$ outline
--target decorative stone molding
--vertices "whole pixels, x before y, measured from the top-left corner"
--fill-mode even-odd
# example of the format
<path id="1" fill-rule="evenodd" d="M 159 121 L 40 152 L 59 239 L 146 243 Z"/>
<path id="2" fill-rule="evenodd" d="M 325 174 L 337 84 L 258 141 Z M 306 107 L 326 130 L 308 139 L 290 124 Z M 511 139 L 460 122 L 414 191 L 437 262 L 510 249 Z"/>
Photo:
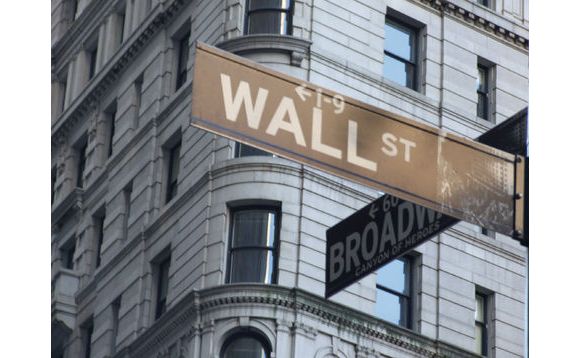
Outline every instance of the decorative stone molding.
<path id="1" fill-rule="evenodd" d="M 461 20 L 475 27 L 483 30 L 502 40 L 514 45 L 527 51 L 529 50 L 529 40 L 502 27 L 488 20 L 478 16 L 478 15 L 447 0 L 413 0 L 425 4 L 438 11 L 443 11 L 448 14 L 452 15 Z"/>
<path id="2" fill-rule="evenodd" d="M 52 127 L 52 146 L 56 145 L 56 138 L 66 134 L 90 111 L 113 84 L 115 84 L 125 70 L 133 61 L 154 35 L 162 29 L 166 23 L 170 22 L 172 18 L 178 15 L 188 1 L 186 0 L 175 0 L 171 2 L 154 17 L 146 23 L 140 33 L 133 34 L 128 42 L 124 44 L 121 50 L 106 64 L 77 97 L 59 117 Z M 64 45 L 59 43 L 53 50 L 53 63 L 55 57 L 60 56 L 60 52 L 64 51 Z M 75 29 L 71 29 L 71 36 L 77 31 L 75 26 Z M 66 36 L 63 40 L 63 44 L 69 36 L 68 32 Z"/>
<path id="3" fill-rule="evenodd" d="M 285 35 L 269 34 L 257 34 L 255 35 L 247 35 L 234 38 L 220 42 L 215 46 L 230 52 L 241 55 L 253 53 L 257 53 L 280 52 L 289 54 L 290 58 L 290 65 L 300 67 L 303 59 L 307 57 L 312 42 L 297 37 Z"/>

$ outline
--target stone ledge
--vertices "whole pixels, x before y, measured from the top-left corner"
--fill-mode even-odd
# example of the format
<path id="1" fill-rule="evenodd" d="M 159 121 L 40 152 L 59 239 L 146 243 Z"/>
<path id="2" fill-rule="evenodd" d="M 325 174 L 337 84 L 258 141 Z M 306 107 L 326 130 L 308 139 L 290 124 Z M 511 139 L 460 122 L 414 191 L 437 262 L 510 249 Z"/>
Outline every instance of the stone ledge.
<path id="1" fill-rule="evenodd" d="M 290 63 L 294 66 L 300 67 L 303 59 L 308 55 L 312 42 L 297 37 L 285 35 L 271 34 L 258 34 L 254 35 L 246 35 L 223 41 L 217 44 L 216 47 L 240 55 L 251 53 L 258 53 L 279 52 L 288 53 L 290 56 Z"/>

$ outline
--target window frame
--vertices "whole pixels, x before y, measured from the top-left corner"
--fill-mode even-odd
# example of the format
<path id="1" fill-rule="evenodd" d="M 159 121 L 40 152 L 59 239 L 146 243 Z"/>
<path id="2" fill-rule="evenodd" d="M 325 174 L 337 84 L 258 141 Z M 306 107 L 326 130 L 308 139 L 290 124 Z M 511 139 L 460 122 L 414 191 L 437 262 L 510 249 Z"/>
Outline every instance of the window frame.
<path id="1" fill-rule="evenodd" d="M 491 123 L 495 123 L 495 90 L 496 86 L 495 81 L 495 64 L 490 61 L 480 57 L 477 58 L 476 94 L 477 98 L 476 103 L 476 116 L 479 120 Z M 485 108 L 484 116 L 480 116 L 480 96 L 484 96 L 485 100 L 484 104 Z M 480 68 L 485 73 L 484 78 L 486 85 L 482 91 L 480 84 Z"/>
<path id="2" fill-rule="evenodd" d="M 101 267 L 102 262 L 102 258 L 101 251 L 104 240 L 104 233 L 106 216 L 106 212 L 104 207 L 100 208 L 93 216 L 93 225 L 95 226 L 94 233 L 94 239 L 96 244 L 95 251 L 95 269 Z"/>
<path id="3" fill-rule="evenodd" d="M 481 347 L 476 347 L 475 352 L 483 356 L 490 356 L 491 349 L 490 340 L 492 332 L 491 331 L 492 328 L 491 323 L 492 319 L 491 312 L 493 293 L 485 289 L 476 286 L 475 297 L 474 324 L 475 330 L 474 340 L 477 342 L 477 328 L 478 326 L 482 328 L 482 332 Z M 478 305 L 477 301 L 480 296 L 483 303 L 483 309 L 482 316 L 485 321 L 478 321 L 477 314 Z M 478 353 L 480 349 L 482 353 Z"/>
<path id="4" fill-rule="evenodd" d="M 178 91 L 187 82 L 188 64 L 190 57 L 190 48 L 189 44 L 191 35 L 191 30 L 188 28 L 185 32 L 175 40 L 177 47 L 177 55 L 176 70 L 175 91 Z"/>
<path id="5" fill-rule="evenodd" d="M 219 358 L 226 358 L 226 351 L 232 343 L 239 339 L 244 338 L 250 338 L 255 340 L 259 342 L 266 353 L 266 357 L 269 358 L 272 356 L 272 348 L 268 340 L 262 333 L 251 327 L 244 327 L 243 330 L 238 331 L 231 334 L 227 336 L 222 345 L 220 351 Z"/>
<path id="6" fill-rule="evenodd" d="M 295 0 L 288 0 L 289 3 L 287 8 L 277 7 L 267 7 L 251 10 L 250 9 L 250 2 L 253 0 L 246 0 L 245 5 L 244 24 L 243 35 L 269 35 L 267 34 L 292 36 L 293 32 L 293 24 L 294 6 Z M 266 12 L 273 12 L 278 13 L 278 17 L 285 13 L 287 19 L 285 31 L 284 33 L 276 32 L 267 33 L 261 32 L 249 32 L 250 19 L 253 14 L 258 13 L 264 13 Z"/>
<path id="7" fill-rule="evenodd" d="M 167 310 L 167 298 L 169 294 L 169 285 L 172 254 L 170 246 L 161 252 L 152 262 L 154 281 L 154 292 L 155 292 L 153 308 L 153 318 L 156 322 Z M 162 289 L 164 285 L 166 285 L 165 292 L 165 296 L 161 300 Z M 165 272 L 166 274 L 165 280 L 163 280 Z M 164 269 L 166 264 L 166 271 Z"/>
<path id="8" fill-rule="evenodd" d="M 76 173 L 77 175 L 75 184 L 77 188 L 83 189 L 85 184 L 84 179 L 84 173 L 86 169 L 86 164 L 87 158 L 86 154 L 88 147 L 88 141 L 86 137 L 82 137 L 77 143 L 74 147 L 76 156 Z"/>
<path id="9" fill-rule="evenodd" d="M 390 81 L 394 82 L 401 86 L 420 93 L 420 79 L 422 76 L 421 60 L 422 60 L 421 50 L 422 46 L 422 35 L 425 25 L 410 17 L 389 8 L 385 16 L 384 26 L 387 26 L 390 22 L 392 27 L 399 27 L 409 31 L 411 34 L 412 43 L 410 60 L 405 59 L 396 54 L 389 51 L 384 45 L 386 37 L 386 33 L 384 33 L 385 38 L 383 40 L 383 76 L 384 74 L 384 69 L 386 65 L 385 60 L 385 55 L 396 61 L 400 62 L 406 65 L 411 65 L 413 69 L 413 77 L 411 80 L 412 86 L 402 85 L 387 77 L 382 76 Z"/>
<path id="10" fill-rule="evenodd" d="M 166 163 L 165 188 L 164 203 L 167 204 L 171 202 L 174 198 L 178 196 L 179 173 L 180 169 L 181 161 L 181 157 L 182 139 L 180 135 L 179 137 L 171 141 L 171 143 L 167 145 L 165 151 L 167 158 Z M 173 167 L 176 166 L 176 170 L 175 177 L 173 177 Z"/>
<path id="11" fill-rule="evenodd" d="M 83 350 L 82 355 L 85 358 L 91 358 L 92 352 L 92 337 L 94 333 L 94 321 L 93 316 L 91 316 L 84 321 L 80 327 L 81 328 L 82 350 Z"/>
<path id="12" fill-rule="evenodd" d="M 122 295 L 119 295 L 115 300 L 111 302 L 112 325 L 111 330 L 111 335 L 110 352 L 112 356 L 116 353 L 117 339 L 118 332 L 119 328 L 120 318 L 120 311 L 122 303 Z"/>
<path id="13" fill-rule="evenodd" d="M 114 140 L 116 125 L 117 115 L 118 111 L 116 99 L 112 104 L 107 107 L 109 108 L 105 111 L 106 121 L 105 121 L 107 128 L 106 127 L 107 148 L 107 159 L 113 157 Z"/>
<path id="14" fill-rule="evenodd" d="M 76 238 L 73 236 L 62 245 L 59 248 L 61 268 L 69 270 L 74 270 L 74 257 L 76 250 Z"/>
<path id="15" fill-rule="evenodd" d="M 257 156 L 260 157 L 275 157 L 275 155 L 274 154 L 264 150 L 239 142 L 235 141 L 234 152 L 234 158 L 253 157 Z M 244 147 L 250 148 L 256 152 L 258 154 L 248 155 L 241 155 L 242 151 Z"/>
<path id="16" fill-rule="evenodd" d="M 229 223 L 226 267 L 225 284 L 246 283 L 278 284 L 279 268 L 279 255 L 281 223 L 281 206 L 264 204 L 257 204 L 255 205 L 247 205 L 233 206 L 229 208 L 230 217 Z M 264 246 L 246 246 L 242 248 L 232 248 L 234 237 L 233 236 L 235 215 L 240 212 L 249 211 L 255 211 L 253 210 L 269 211 L 273 212 L 275 216 L 274 225 L 275 225 L 274 244 L 272 247 Z M 255 281 L 243 282 L 231 282 L 232 262 L 232 249 L 235 251 L 254 250 L 260 250 L 271 251 L 273 262 L 272 276 L 269 283 Z"/>
<path id="17" fill-rule="evenodd" d="M 397 323 L 386 320 L 386 321 L 408 329 L 413 329 L 414 313 L 414 294 L 415 290 L 414 283 L 415 276 L 414 269 L 415 260 L 416 258 L 408 254 L 395 259 L 397 260 L 405 262 L 405 273 L 409 280 L 405 280 L 405 285 L 408 292 L 407 294 L 399 292 L 391 288 L 382 285 L 377 282 L 374 284 L 377 291 L 377 300 L 374 305 L 378 305 L 378 290 L 381 290 L 399 298 L 399 299 L 404 298 L 407 303 L 404 312 L 401 316 L 406 318 L 405 322 L 401 323 Z M 399 307 L 402 314 L 403 312 L 403 307 Z M 376 314 L 375 314 L 379 319 L 383 319 Z"/>

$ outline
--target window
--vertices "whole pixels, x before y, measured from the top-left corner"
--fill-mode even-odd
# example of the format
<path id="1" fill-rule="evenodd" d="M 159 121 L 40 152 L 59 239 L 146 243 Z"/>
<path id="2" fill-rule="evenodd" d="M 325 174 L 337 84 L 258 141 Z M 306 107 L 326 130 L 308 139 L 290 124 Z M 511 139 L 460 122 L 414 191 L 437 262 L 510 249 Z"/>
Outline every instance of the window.
<path id="1" fill-rule="evenodd" d="M 483 227 L 481 227 L 481 233 L 486 236 L 493 238 L 495 238 L 495 232 L 491 230 L 487 229 Z"/>
<path id="2" fill-rule="evenodd" d="M 387 17 L 385 23 L 384 56 L 383 77 L 395 82 L 402 86 L 413 89 L 417 89 L 417 30 L 391 17 Z"/>
<path id="3" fill-rule="evenodd" d="M 68 242 L 60 248 L 61 266 L 63 268 L 72 270 L 73 268 L 74 270 L 74 256 L 76 248 L 76 244 L 74 238 Z"/>
<path id="4" fill-rule="evenodd" d="M 123 3 L 122 2 L 120 11 L 116 14 L 117 18 L 117 23 L 119 36 L 118 40 L 119 46 L 123 43 L 125 35 L 125 21 L 126 17 L 125 10 L 125 4 Z"/>
<path id="5" fill-rule="evenodd" d="M 180 158 L 181 140 L 180 140 L 175 144 L 167 151 L 168 157 L 168 164 L 166 194 L 165 202 L 167 203 L 171 201 L 177 194 L 178 186 L 178 178 L 179 172 Z"/>
<path id="6" fill-rule="evenodd" d="M 93 330 L 94 326 L 93 325 L 93 320 L 91 316 L 81 327 L 81 337 L 83 353 L 82 356 L 85 358 L 91 358 L 91 349 Z"/>
<path id="7" fill-rule="evenodd" d="M 221 358 L 269 358 L 271 355 L 271 350 L 265 339 L 256 334 L 242 333 L 238 333 L 228 338 L 224 344 L 222 349 Z"/>
<path id="8" fill-rule="evenodd" d="M 165 254 L 164 258 L 158 261 L 156 268 L 156 289 L 155 312 L 155 319 L 157 320 L 166 310 L 166 303 L 168 291 L 169 275 L 169 271 L 171 256 L 166 254 Z"/>
<path id="9" fill-rule="evenodd" d="M 411 267 L 411 259 L 408 257 L 402 257 L 384 266 L 377 271 L 376 285 L 377 291 L 376 306 L 376 315 L 380 318 L 395 324 L 408 328 L 412 328 L 411 323 L 411 284 L 412 280 Z"/>
<path id="10" fill-rule="evenodd" d="M 56 190 L 56 167 L 53 167 L 51 171 L 51 206 L 54 202 Z"/>
<path id="11" fill-rule="evenodd" d="M 133 189 L 133 183 L 132 181 L 127 184 L 123 190 L 124 211 L 123 224 L 123 238 L 127 240 L 128 236 L 129 220 L 131 212 L 131 197 Z"/>
<path id="12" fill-rule="evenodd" d="M 477 0 L 477 3 L 486 7 L 490 7 L 490 0 Z"/>
<path id="13" fill-rule="evenodd" d="M 236 142 L 235 149 L 235 156 L 236 158 L 240 157 L 253 156 L 268 156 L 272 158 L 273 154 L 257 148 L 247 145 L 242 143 Z"/>
<path id="14" fill-rule="evenodd" d="M 477 89 L 477 116 L 485 120 L 490 120 L 490 110 L 489 112 L 490 104 L 490 68 L 485 66 L 481 64 L 478 64 Z"/>
<path id="15" fill-rule="evenodd" d="M 87 143 L 86 139 L 83 139 L 78 147 L 76 155 L 77 159 L 77 176 L 76 185 L 79 189 L 84 187 L 84 174 L 86 163 L 86 159 Z"/>
<path id="16" fill-rule="evenodd" d="M 142 96 L 143 74 L 142 74 L 135 80 L 134 85 L 134 101 L 135 109 L 133 120 L 133 129 L 135 129 L 139 127 L 139 118 L 141 107 Z"/>
<path id="17" fill-rule="evenodd" d="M 475 349 L 476 353 L 486 356 L 488 355 L 488 332 L 489 326 L 488 305 L 489 297 L 482 293 L 476 292 L 475 322 Z"/>
<path id="18" fill-rule="evenodd" d="M 244 207 L 233 209 L 231 222 L 228 265 L 226 283 L 247 282 L 276 283 L 277 277 L 277 245 L 279 233 L 280 215 L 277 208 L 267 207 Z"/>
<path id="19" fill-rule="evenodd" d="M 273 34 L 292 35 L 292 24 L 293 0 L 248 0 L 246 6 L 246 19 L 245 34 Z"/>
<path id="20" fill-rule="evenodd" d="M 94 76 L 96 71 L 97 55 L 97 47 L 95 44 L 95 48 L 89 49 L 88 53 L 88 57 L 89 63 L 88 62 L 89 67 L 88 80 L 92 79 Z"/>
<path id="21" fill-rule="evenodd" d="M 115 130 L 115 125 L 117 113 L 117 106 L 116 101 L 110 108 L 106 113 L 107 120 L 107 133 L 106 133 L 108 141 L 107 144 L 107 158 L 111 157 L 113 153 L 114 142 Z"/>
<path id="22" fill-rule="evenodd" d="M 96 245 L 95 250 L 95 260 L 96 264 L 95 267 L 98 268 L 101 263 L 101 250 L 104 238 L 104 233 L 105 213 L 103 208 L 99 214 L 95 215 L 93 220 L 95 228 L 95 241 Z"/>
<path id="23" fill-rule="evenodd" d="M 114 355 L 116 351 L 116 347 L 117 339 L 119 324 L 121 301 L 122 296 L 120 296 L 111 303 L 112 324 L 111 339 L 111 355 Z"/>
<path id="24" fill-rule="evenodd" d="M 176 90 L 180 88 L 186 82 L 187 78 L 187 67 L 189 56 L 189 46 L 190 32 L 187 32 L 179 41 L 178 46 L 179 46 L 177 67 Z"/>

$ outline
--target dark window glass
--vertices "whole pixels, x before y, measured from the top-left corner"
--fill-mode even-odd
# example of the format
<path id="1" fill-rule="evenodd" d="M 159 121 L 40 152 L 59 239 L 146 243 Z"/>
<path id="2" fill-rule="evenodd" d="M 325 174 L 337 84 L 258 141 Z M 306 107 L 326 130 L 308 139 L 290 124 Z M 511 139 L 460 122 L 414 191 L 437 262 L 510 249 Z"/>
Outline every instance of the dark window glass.
<path id="1" fill-rule="evenodd" d="M 74 269 L 74 256 L 76 248 L 76 243 L 75 245 L 74 239 L 73 241 L 62 248 L 61 249 L 61 263 L 63 268 L 68 269 Z"/>
<path id="2" fill-rule="evenodd" d="M 104 238 L 104 229 L 105 215 L 101 215 L 103 216 L 100 216 L 95 219 L 96 231 L 96 265 L 97 269 L 100 266 L 101 262 L 101 250 Z"/>
<path id="3" fill-rule="evenodd" d="M 405 257 L 396 260 L 378 270 L 377 273 L 376 285 L 377 289 L 376 312 L 377 316 L 387 321 L 400 325 L 411 329 L 411 262 L 410 258 Z"/>
<path id="4" fill-rule="evenodd" d="M 275 209 L 267 208 L 247 208 L 234 211 L 232 216 L 228 278 L 228 282 L 232 283 L 241 282 L 251 282 L 276 283 L 277 249 L 277 239 L 279 230 L 278 213 Z"/>
<path id="5" fill-rule="evenodd" d="M 115 125 L 117 112 L 116 105 L 115 107 L 109 114 L 109 127 L 108 146 L 107 157 L 111 157 L 113 153 L 114 138 L 115 132 Z"/>
<path id="6" fill-rule="evenodd" d="M 265 33 L 272 34 L 282 34 L 291 35 L 292 31 L 292 15 L 293 1 L 289 0 L 248 0 L 247 5 L 247 13 L 245 34 L 261 34 Z"/>
<path id="7" fill-rule="evenodd" d="M 71 18 L 71 22 L 74 22 L 76 18 L 78 5 L 78 1 L 76 0 L 70 0 Z"/>
<path id="8" fill-rule="evenodd" d="M 51 206 L 54 202 L 55 194 L 56 187 L 55 189 L 56 183 L 56 168 L 53 168 L 51 171 Z"/>
<path id="9" fill-rule="evenodd" d="M 158 264 L 157 273 L 157 293 L 156 300 L 155 319 L 158 319 L 166 310 L 166 302 L 168 291 L 169 271 L 170 261 L 170 257 L 168 257 Z"/>
<path id="10" fill-rule="evenodd" d="M 111 344 L 111 354 L 114 354 L 116 351 L 116 346 L 119 324 L 119 318 L 121 304 L 121 300 L 122 296 L 119 296 L 116 300 L 112 302 L 112 321 Z"/>
<path id="11" fill-rule="evenodd" d="M 180 160 L 180 155 L 181 141 L 180 141 L 169 150 L 169 154 L 168 175 L 166 191 L 166 204 L 177 195 L 178 185 L 178 180 Z"/>
<path id="12" fill-rule="evenodd" d="M 244 336 L 238 336 L 226 343 L 225 347 L 223 351 L 222 358 L 270 358 L 270 350 L 262 344 L 260 340 L 250 335 L 246 335 Z"/>
<path id="13" fill-rule="evenodd" d="M 489 0 L 477 0 L 477 3 L 484 6 L 489 7 L 489 2 L 490 4 Z"/>
<path id="14" fill-rule="evenodd" d="M 118 18 L 120 28 L 119 29 L 120 33 L 119 38 L 119 43 L 122 44 L 124 39 L 124 35 L 125 17 L 125 12 L 123 12 L 118 14 L 119 18 L 119 20 Z"/>
<path id="15" fill-rule="evenodd" d="M 97 55 L 97 48 L 93 48 L 95 49 L 89 51 L 89 79 L 91 79 L 94 77 L 96 69 Z"/>
<path id="16" fill-rule="evenodd" d="M 383 76 L 403 86 L 410 88 L 415 89 L 416 85 L 416 74 L 417 62 L 416 58 L 417 46 L 416 44 L 417 40 L 416 30 L 391 19 L 387 18 L 385 24 L 384 57 Z"/>
<path id="17" fill-rule="evenodd" d="M 177 72 L 176 89 L 178 89 L 186 82 L 187 78 L 187 66 L 189 54 L 189 44 L 190 34 L 189 32 L 179 40 L 179 48 L 178 59 Z"/>
<path id="18" fill-rule="evenodd" d="M 133 183 L 131 182 L 123 189 L 124 207 L 123 230 L 123 238 L 126 239 L 128 238 L 128 233 L 129 221 L 131 213 L 131 197 L 133 189 Z"/>
<path id="19" fill-rule="evenodd" d="M 490 88 L 489 83 L 489 68 L 485 67 L 481 65 L 478 65 L 477 90 L 478 99 L 477 106 L 477 116 L 483 119 L 489 120 L 489 92 Z"/>
<path id="20" fill-rule="evenodd" d="M 84 354 L 84 358 L 90 358 L 91 356 L 92 334 L 93 336 L 93 323 L 91 318 L 88 322 L 83 325 L 82 332 L 82 339 Z"/>
<path id="21" fill-rule="evenodd" d="M 247 145 L 242 143 L 236 142 L 235 151 L 235 157 L 257 156 L 268 156 L 272 158 L 273 154 L 257 148 Z"/>
<path id="22" fill-rule="evenodd" d="M 476 296 L 475 323 L 475 333 L 476 349 L 476 353 L 487 356 L 488 327 L 488 323 L 487 302 L 487 297 L 481 294 L 477 293 Z"/>
<path id="23" fill-rule="evenodd" d="M 65 108 L 65 104 L 67 85 L 67 78 L 65 78 L 61 83 L 61 88 L 59 108 L 59 113 L 60 113 L 64 112 Z"/>
<path id="24" fill-rule="evenodd" d="M 133 123 L 133 129 L 138 128 L 139 124 L 139 117 L 141 108 L 142 96 L 143 74 L 141 74 L 135 81 L 134 85 L 135 99 L 135 113 Z"/>
<path id="25" fill-rule="evenodd" d="M 79 147 L 77 154 L 77 181 L 76 186 L 80 188 L 84 188 L 84 173 L 86 162 L 86 157 L 87 143 L 85 142 L 84 144 Z"/>

